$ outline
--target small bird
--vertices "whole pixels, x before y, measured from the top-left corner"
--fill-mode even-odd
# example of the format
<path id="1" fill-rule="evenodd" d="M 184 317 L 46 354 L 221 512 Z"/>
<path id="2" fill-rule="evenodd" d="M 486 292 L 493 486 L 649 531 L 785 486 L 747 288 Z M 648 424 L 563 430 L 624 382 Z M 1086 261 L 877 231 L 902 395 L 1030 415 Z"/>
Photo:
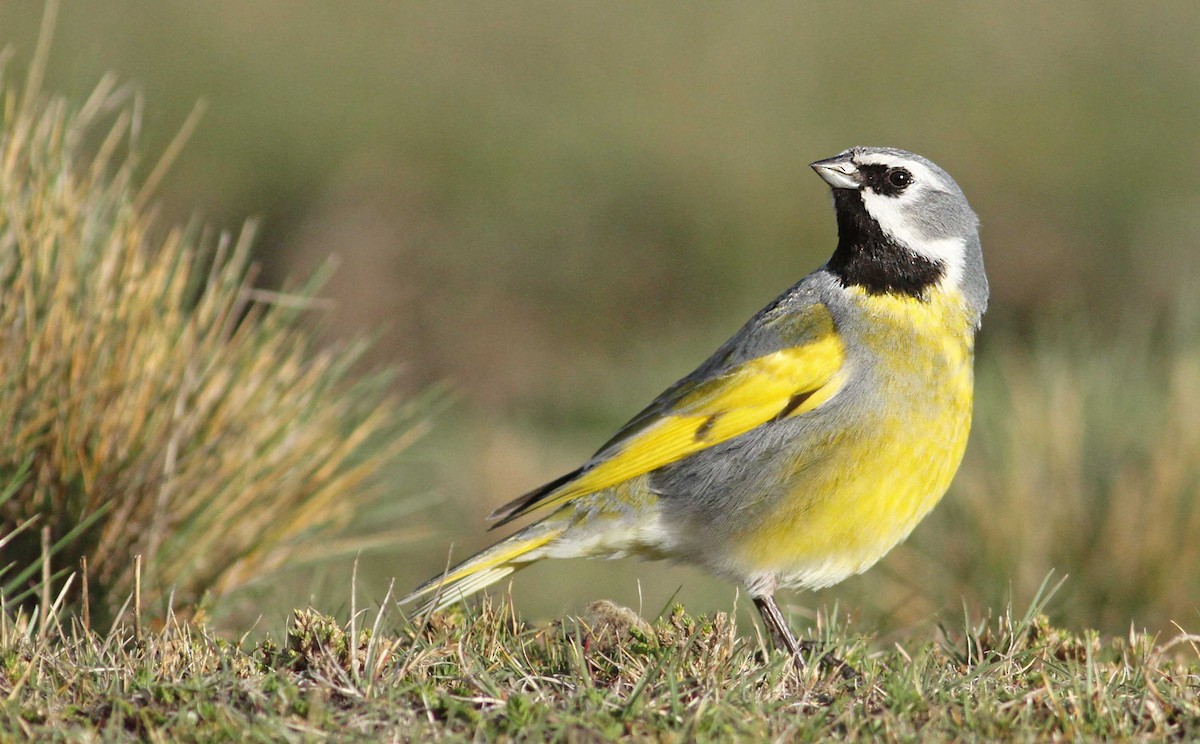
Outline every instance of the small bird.
<path id="1" fill-rule="evenodd" d="M 578 468 L 502 506 L 488 517 L 499 527 L 540 509 L 546 516 L 415 589 L 402 603 L 426 598 L 425 610 L 442 609 L 542 558 L 638 556 L 695 565 L 747 588 L 775 647 L 789 651 L 801 665 L 806 644 L 798 643 L 773 597 L 778 588 L 824 588 L 866 570 L 909 534 L 946 492 L 963 456 L 972 417 L 974 338 L 989 298 L 976 216 L 954 179 L 924 157 L 892 148 L 856 147 L 810 165 L 832 189 L 839 239 L 831 258 L 760 311 L 694 371 L 669 387 Z"/>

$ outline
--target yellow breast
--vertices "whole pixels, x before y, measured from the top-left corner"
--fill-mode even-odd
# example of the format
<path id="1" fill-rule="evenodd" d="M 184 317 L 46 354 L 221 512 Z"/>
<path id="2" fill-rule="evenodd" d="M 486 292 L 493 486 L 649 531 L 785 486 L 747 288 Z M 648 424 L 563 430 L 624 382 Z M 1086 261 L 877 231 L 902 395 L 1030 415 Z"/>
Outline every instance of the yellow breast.
<path id="1" fill-rule="evenodd" d="M 842 394 L 855 396 L 843 425 L 795 446 L 823 451 L 816 457 L 796 458 L 803 466 L 791 475 L 786 495 L 773 507 L 771 517 L 739 537 L 737 562 L 750 574 L 774 575 L 780 584 L 815 588 L 830 585 L 871 566 L 910 532 L 944 495 L 962 459 L 970 428 L 973 391 L 973 324 L 957 291 L 939 292 L 927 300 L 859 293 L 856 297 L 866 321 L 854 336 L 860 351 L 857 363 L 871 367 L 860 371 L 869 390 L 847 388 Z"/>

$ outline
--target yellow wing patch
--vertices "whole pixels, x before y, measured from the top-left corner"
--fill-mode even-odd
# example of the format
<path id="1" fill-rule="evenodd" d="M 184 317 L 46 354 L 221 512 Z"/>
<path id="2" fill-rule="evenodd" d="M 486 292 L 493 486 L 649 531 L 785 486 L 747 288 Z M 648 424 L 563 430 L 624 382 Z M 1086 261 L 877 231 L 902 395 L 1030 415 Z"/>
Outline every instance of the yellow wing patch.
<path id="1" fill-rule="evenodd" d="M 823 306 L 824 332 L 808 342 L 744 361 L 717 377 L 694 384 L 668 405 L 657 421 L 650 421 L 624 439 L 612 444 L 612 453 L 547 492 L 532 494 L 496 511 L 506 521 L 536 508 L 558 506 L 572 499 L 601 490 L 652 471 L 774 420 L 802 414 L 830 399 L 840 389 L 845 351 Z"/>

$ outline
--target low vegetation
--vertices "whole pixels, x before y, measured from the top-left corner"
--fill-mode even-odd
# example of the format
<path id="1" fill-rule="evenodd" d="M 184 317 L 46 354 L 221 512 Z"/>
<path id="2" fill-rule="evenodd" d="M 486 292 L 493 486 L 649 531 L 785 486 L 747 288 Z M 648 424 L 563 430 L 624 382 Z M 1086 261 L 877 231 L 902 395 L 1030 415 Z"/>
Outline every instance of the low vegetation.
<path id="1" fill-rule="evenodd" d="M 40 59 L 23 88 L 0 79 L 0 300 L 0 483 L 13 483 L 0 507 L 4 560 L 41 578 L 36 569 L 44 553 L 54 558 L 53 593 L 67 572 L 85 573 L 92 612 L 109 619 L 132 592 L 139 555 L 145 603 L 161 606 L 168 594 L 188 605 L 270 577 L 278 568 L 316 548 L 327 552 L 340 529 L 376 504 L 382 482 L 377 475 L 419 430 L 419 423 L 386 394 L 386 379 L 350 374 L 363 348 L 359 343 L 318 349 L 304 314 L 313 306 L 316 281 L 287 293 L 254 288 L 248 229 L 238 236 L 156 225 L 149 199 L 175 147 L 137 184 L 139 114 L 128 93 L 106 78 L 80 106 L 39 93 Z M 84 597 L 72 592 L 68 605 L 78 609 Z"/>
<path id="2" fill-rule="evenodd" d="M 105 740 L 469 740 L 594 741 L 621 740 L 718 741 L 1106 739 L 1194 740 L 1200 733 L 1200 637 L 1154 638 L 1139 634 L 1109 639 L 1052 628 L 1036 606 L 1025 613 L 932 628 L 929 635 L 878 648 L 853 628 L 825 624 L 818 636 L 856 667 L 860 677 L 846 681 L 813 665 L 798 671 L 782 654 L 767 655 L 755 635 L 739 635 L 727 614 L 693 618 L 678 607 L 651 624 L 614 605 L 598 602 L 585 616 L 538 628 L 522 624 L 507 603 L 436 616 L 415 624 L 399 620 L 385 602 L 385 609 L 359 613 L 346 625 L 312 610 L 295 612 L 281 635 L 254 644 L 232 643 L 172 616 L 152 632 L 127 621 L 102 634 L 55 615 L 5 615 L 0 621 L 0 732 L 36 739 L 78 739 L 97 734 Z"/>

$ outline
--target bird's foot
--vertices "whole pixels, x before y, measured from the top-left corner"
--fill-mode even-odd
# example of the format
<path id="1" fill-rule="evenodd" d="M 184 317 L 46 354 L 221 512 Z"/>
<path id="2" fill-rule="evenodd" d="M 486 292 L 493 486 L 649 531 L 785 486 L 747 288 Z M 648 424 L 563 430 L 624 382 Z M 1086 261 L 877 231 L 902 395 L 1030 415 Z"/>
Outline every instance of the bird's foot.
<path id="1" fill-rule="evenodd" d="M 798 641 L 793 654 L 798 667 L 805 667 L 808 663 L 808 657 L 818 654 L 816 661 L 824 671 L 836 674 L 844 680 L 854 682 L 861 681 L 862 675 L 852 666 L 840 658 L 824 651 L 824 643 L 813 641 Z"/>

